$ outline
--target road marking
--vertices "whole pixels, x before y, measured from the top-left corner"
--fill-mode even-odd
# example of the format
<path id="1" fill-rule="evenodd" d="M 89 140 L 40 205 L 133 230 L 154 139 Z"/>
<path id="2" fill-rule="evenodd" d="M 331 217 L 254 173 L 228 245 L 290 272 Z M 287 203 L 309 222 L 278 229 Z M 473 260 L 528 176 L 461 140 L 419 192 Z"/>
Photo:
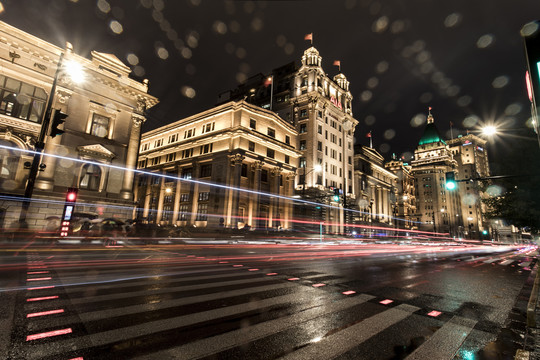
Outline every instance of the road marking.
<path id="1" fill-rule="evenodd" d="M 41 278 L 30 278 L 26 280 L 28 281 L 41 281 L 50 280 L 53 278 L 49 277 L 45 277 Z"/>
<path id="2" fill-rule="evenodd" d="M 455 316 L 445 324 L 432 336 L 411 354 L 406 358 L 407 360 L 424 359 L 440 360 L 447 359 L 452 359 L 459 349 L 465 339 L 476 325 L 477 321 L 457 316 Z"/>
<path id="3" fill-rule="evenodd" d="M 261 282 L 276 281 L 263 277 L 251 277 L 253 278 L 209 283 L 180 286 L 168 288 L 161 288 L 154 290 L 145 290 L 130 292 L 118 293 L 102 295 L 97 295 L 92 297 L 72 298 L 68 301 L 73 304 L 78 304 L 91 303 L 100 301 L 121 300 L 119 299 L 131 298 L 139 296 L 166 294 L 174 292 L 198 290 L 235 285 L 247 284 Z"/>
<path id="4" fill-rule="evenodd" d="M 45 311 L 43 312 L 30 313 L 25 317 L 30 318 L 37 317 L 49 315 L 63 313 L 64 311 L 64 309 L 56 309 L 54 310 Z"/>
<path id="5" fill-rule="evenodd" d="M 281 304 L 302 303 L 315 301 L 316 297 L 315 290 L 310 288 L 305 288 L 301 294 L 297 293 L 279 296 L 271 298 L 220 308 L 192 314 L 179 316 L 167 319 L 152 321 L 142 324 L 102 332 L 59 341 L 53 347 L 48 344 L 44 344 L 33 347 L 28 359 L 39 359 L 45 357 L 51 357 L 75 346 L 79 350 L 92 346 L 102 346 L 116 342 L 127 340 L 174 329 L 180 327 L 190 326 L 199 323 L 211 321 L 221 318 L 241 314 L 247 311 L 261 309 L 271 306 Z M 319 306 L 321 314 L 327 312 L 327 306 Z M 287 283 L 284 285 L 295 286 L 299 286 Z M 248 327 L 249 334 L 253 327 Z M 82 322 L 87 321 L 81 316 Z M 293 322 L 294 326 L 298 323 Z M 349 299 L 356 299 L 357 297 Z"/>
<path id="6" fill-rule="evenodd" d="M 56 296 L 56 295 L 54 296 L 47 296 L 43 297 L 29 298 L 28 297 L 27 302 L 31 302 L 47 300 L 57 299 L 60 296 Z"/>
<path id="7" fill-rule="evenodd" d="M 71 328 L 68 328 L 64 329 L 57 330 L 41 333 L 39 333 L 27 336 L 26 341 L 29 341 L 41 339 L 49 337 L 62 335 L 72 333 L 72 329 Z"/>
<path id="8" fill-rule="evenodd" d="M 245 289 L 231 290 L 208 294 L 181 298 L 173 300 L 164 301 L 160 303 L 148 304 L 140 304 L 111 309 L 80 313 L 77 315 L 66 316 L 48 320 L 47 323 L 39 324 L 29 324 L 28 327 L 32 330 L 39 329 L 39 326 L 59 326 L 82 322 L 87 322 L 105 319 L 113 317 L 129 315 L 136 315 L 148 311 L 160 310 L 180 306 L 212 301 L 229 297 L 249 295 L 257 292 L 277 290 L 284 288 L 288 288 L 299 285 L 291 283 L 281 283 L 269 285 L 247 288 Z M 244 309 L 248 306 L 252 303 L 243 304 Z M 60 300 L 56 305 L 64 305 Z"/>
<path id="9" fill-rule="evenodd" d="M 27 288 L 27 290 L 35 290 L 48 289 L 55 288 L 55 286 L 53 285 L 49 286 L 45 286 L 35 287 Z"/>
<path id="10" fill-rule="evenodd" d="M 387 328 L 408 317 L 414 312 L 421 308 L 405 304 L 402 304 L 398 306 L 377 314 L 349 327 L 325 337 L 316 343 L 312 343 L 298 350 L 287 355 L 282 358 L 290 360 L 295 359 L 301 360 L 305 359 L 309 359 L 313 360 L 318 359 L 323 360 L 335 358 L 359 345 Z"/>
<path id="11" fill-rule="evenodd" d="M 192 359 L 210 356 L 219 352 L 269 336 L 314 319 L 320 316 L 331 313 L 339 312 L 366 302 L 374 298 L 373 296 L 361 294 L 358 296 L 347 298 L 334 302 L 326 302 L 320 306 L 314 307 L 285 317 L 272 320 L 250 326 L 243 329 L 235 330 L 230 332 L 169 349 L 136 358 L 137 359 L 157 359 L 174 357 L 176 359 Z M 312 299 L 313 293 L 307 297 Z"/>
<path id="12" fill-rule="evenodd" d="M 318 284 L 313 284 L 312 287 L 317 287 L 315 288 L 326 286 L 326 284 L 322 283 L 316 283 Z"/>
<path id="13" fill-rule="evenodd" d="M 501 260 L 501 258 L 493 258 L 495 259 L 490 259 L 483 262 L 487 264 L 488 264 Z"/>

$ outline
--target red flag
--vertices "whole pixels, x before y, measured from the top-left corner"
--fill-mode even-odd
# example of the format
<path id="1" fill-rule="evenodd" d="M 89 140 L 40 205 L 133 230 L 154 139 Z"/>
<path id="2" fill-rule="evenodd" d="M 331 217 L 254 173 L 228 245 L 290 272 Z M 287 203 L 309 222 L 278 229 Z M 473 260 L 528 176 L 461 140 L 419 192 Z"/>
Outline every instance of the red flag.
<path id="1" fill-rule="evenodd" d="M 336 66 L 340 67 L 340 60 L 335 60 L 333 63 L 334 66 Z"/>
<path id="2" fill-rule="evenodd" d="M 451 120 L 450 122 L 450 126 L 452 127 L 453 126 L 453 122 Z"/>
<path id="3" fill-rule="evenodd" d="M 310 34 L 306 34 L 304 38 L 304 40 L 308 40 L 313 41 L 313 33 L 308 33 Z"/>
<path id="4" fill-rule="evenodd" d="M 366 136 L 366 137 L 371 138 L 372 137 L 371 130 Z"/>

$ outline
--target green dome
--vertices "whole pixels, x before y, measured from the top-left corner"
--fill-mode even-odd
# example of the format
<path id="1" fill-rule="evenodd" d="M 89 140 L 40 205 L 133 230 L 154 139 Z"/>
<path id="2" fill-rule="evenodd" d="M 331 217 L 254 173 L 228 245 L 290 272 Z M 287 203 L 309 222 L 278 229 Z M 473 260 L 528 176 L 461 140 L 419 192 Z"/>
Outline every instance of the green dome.
<path id="1" fill-rule="evenodd" d="M 433 121 L 428 121 L 423 134 L 418 144 L 419 145 L 423 145 L 432 143 L 443 142 L 446 146 L 446 142 L 443 139 Z"/>

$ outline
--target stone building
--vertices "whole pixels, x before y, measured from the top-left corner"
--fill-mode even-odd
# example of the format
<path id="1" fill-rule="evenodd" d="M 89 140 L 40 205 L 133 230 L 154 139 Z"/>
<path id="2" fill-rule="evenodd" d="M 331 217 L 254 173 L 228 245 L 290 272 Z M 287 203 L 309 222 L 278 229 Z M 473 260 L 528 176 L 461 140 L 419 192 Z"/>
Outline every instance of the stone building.
<path id="1" fill-rule="evenodd" d="M 292 124 L 282 119 L 275 113 L 242 100 L 228 102 L 210 109 L 143 134 L 138 167 L 146 173 L 138 175 L 137 197 L 138 205 L 135 217 L 146 222 L 167 225 L 213 228 L 287 229 L 292 227 L 292 202 L 291 197 L 294 193 L 295 173 L 301 153 L 296 147 L 298 132 Z"/>
<path id="2" fill-rule="evenodd" d="M 469 180 L 458 182 L 458 187 L 461 200 L 461 214 L 463 219 L 464 229 L 464 235 L 473 238 L 479 238 L 483 230 L 487 230 L 488 226 L 482 215 L 485 211 L 485 204 L 482 203 L 484 184 L 480 178 L 490 177 L 490 172 L 486 145 L 487 141 L 473 134 L 468 134 L 451 140 L 446 140 L 449 146 L 454 158 L 457 162 L 457 171 L 459 180 Z"/>
<path id="3" fill-rule="evenodd" d="M 397 176 L 396 189 L 396 214 L 399 219 L 398 223 L 398 227 L 406 229 L 417 229 L 416 218 L 416 208 L 415 185 L 414 177 L 412 174 L 412 167 L 401 160 L 394 159 L 384 164 L 387 169 Z"/>
<path id="4" fill-rule="evenodd" d="M 459 191 L 446 189 L 445 173 L 452 171 L 457 171 L 457 162 L 454 158 L 449 146 L 441 136 L 435 124 L 431 110 L 427 118 L 427 123 L 423 134 L 414 153 L 414 158 L 411 162 L 412 174 L 415 180 L 416 194 L 416 219 L 420 230 L 447 233 L 452 236 L 461 236 L 463 228 L 463 220 L 461 214 L 461 207 Z"/>
<path id="5" fill-rule="evenodd" d="M 362 223 L 367 223 L 374 225 L 399 226 L 395 221 L 398 209 L 396 206 L 397 176 L 389 170 L 384 167 L 384 157 L 373 148 L 361 145 L 356 145 L 354 159 L 355 175 L 356 202 L 359 212 L 357 219 Z"/>
<path id="6" fill-rule="evenodd" d="M 276 113 L 283 119 L 294 127 L 298 134 L 293 146 L 301 152 L 295 185 L 296 195 L 307 200 L 323 203 L 332 207 L 322 206 L 320 212 L 314 213 L 311 205 L 307 214 L 305 205 L 297 207 L 296 217 L 318 226 L 320 221 L 325 222 L 325 232 L 343 233 L 344 229 L 345 215 L 343 208 L 355 202 L 353 150 L 354 132 L 358 122 L 352 115 L 352 96 L 347 78 L 341 72 L 330 78 L 322 68 L 322 58 L 316 48 L 311 47 L 304 51 L 300 66 L 293 62 L 272 70 L 271 74 L 265 75 L 259 74 L 250 78 L 237 88 L 219 95 L 218 103 L 233 100 L 244 100 Z M 340 189 L 341 196 L 339 201 L 333 201 L 333 192 L 330 188 Z"/>
<path id="7" fill-rule="evenodd" d="M 37 177 L 27 219 L 30 228 L 40 229 L 52 222 L 62 214 L 64 200 L 67 188 L 74 187 L 79 189 L 78 204 L 74 212 L 90 216 L 130 218 L 133 207 L 133 170 L 136 166 L 139 146 L 140 128 L 145 119 L 144 111 L 156 104 L 158 100 L 148 94 L 148 82 L 141 83 L 129 78 L 130 69 L 113 55 L 91 51 L 91 60 L 77 55 L 69 44 L 63 49 L 0 21 L 0 143 L 3 147 L 0 151 L 0 224 L 5 227 L 18 220 L 23 196 L 29 172 L 28 165 L 32 160 L 32 154 L 21 152 L 33 149 L 41 129 L 48 98 L 53 95 L 52 108 L 68 114 L 63 128 L 64 134 L 55 137 L 45 136 L 45 148 L 40 171 Z M 68 64 L 77 64 L 83 72 L 83 82 L 77 82 L 68 75 Z M 54 78 L 58 78 L 55 94 L 50 94 Z M 63 53 L 63 62 L 58 72 L 59 59 Z"/>

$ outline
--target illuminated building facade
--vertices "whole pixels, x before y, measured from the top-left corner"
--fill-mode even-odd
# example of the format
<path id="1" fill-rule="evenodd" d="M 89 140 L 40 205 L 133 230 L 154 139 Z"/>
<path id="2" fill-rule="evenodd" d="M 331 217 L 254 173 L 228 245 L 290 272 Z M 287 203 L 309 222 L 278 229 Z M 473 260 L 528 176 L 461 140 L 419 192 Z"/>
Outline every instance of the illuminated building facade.
<path id="1" fill-rule="evenodd" d="M 343 206 L 349 207 L 355 203 L 354 166 L 353 162 L 354 152 L 353 145 L 354 131 L 358 121 L 352 117 L 352 95 L 349 89 L 349 83 L 344 74 L 339 73 L 330 79 L 322 67 L 322 58 L 313 46 L 304 51 L 299 68 L 294 62 L 275 69 L 267 77 L 260 74 L 249 79 L 237 88 L 219 95 L 218 103 L 233 100 L 243 100 L 274 112 L 294 127 L 298 134 L 293 146 L 300 151 L 299 168 L 297 172 L 295 185 L 296 195 L 312 201 L 331 204 L 334 208 L 322 209 L 319 218 L 311 218 L 305 212 L 305 206 L 299 206 L 295 216 L 316 222 L 323 221 L 327 232 L 344 232 L 345 217 Z M 341 189 L 341 196 L 339 202 L 333 201 L 331 188 Z M 322 171 L 316 171 L 320 165 Z"/>
<path id="2" fill-rule="evenodd" d="M 362 223 L 370 223 L 373 225 L 381 225 L 394 226 L 399 225 L 393 220 L 398 210 L 396 206 L 397 175 L 385 168 L 383 156 L 374 149 L 366 146 L 358 145 L 355 148 L 354 162 L 355 172 L 354 178 L 356 185 L 356 200 L 357 208 L 360 212 L 359 219 Z"/>
<path id="3" fill-rule="evenodd" d="M 139 169 L 165 175 L 165 178 L 141 173 L 138 177 L 136 218 L 151 223 L 202 228 L 214 228 L 291 229 L 292 203 L 290 198 L 294 193 L 295 170 L 302 153 L 296 150 L 297 132 L 292 124 L 282 119 L 275 113 L 241 100 L 226 103 L 143 134 L 138 165 Z M 277 194 L 290 199 L 281 198 Z"/>
<path id="4" fill-rule="evenodd" d="M 64 133 L 55 137 L 46 136 L 44 153 L 54 154 L 65 158 L 57 158 L 44 156 L 34 189 L 33 199 L 26 220 L 30 229 L 42 229 L 47 226 L 54 227 L 62 213 L 67 188 L 74 187 L 80 189 L 75 212 L 104 217 L 130 218 L 133 206 L 133 172 L 113 169 L 106 165 L 112 165 L 134 169 L 137 161 L 141 123 L 145 122 L 144 110 L 157 103 L 157 99 L 147 94 L 148 84 L 129 79 L 130 69 L 113 55 L 92 51 L 90 60 L 75 54 L 69 43 L 64 50 L 0 21 L 0 144 L 14 149 L 0 149 L 0 226 L 8 227 L 18 220 L 21 207 L 21 202 L 29 172 L 27 164 L 32 161 L 33 155 L 16 150 L 33 150 L 38 136 L 60 57 L 64 53 L 64 65 L 74 61 L 82 67 L 84 81 L 78 84 L 63 71 L 59 71 L 56 90 L 53 96 L 52 108 L 60 110 L 68 115 L 63 126 Z"/>
<path id="5" fill-rule="evenodd" d="M 461 213 L 463 218 L 464 230 L 465 235 L 472 238 L 479 238 L 483 230 L 487 228 L 482 214 L 485 212 L 485 205 L 481 202 L 484 195 L 482 183 L 478 178 L 484 178 L 490 176 L 490 172 L 487 151 L 485 146 L 487 141 L 473 134 L 469 134 L 447 141 L 454 158 L 457 162 L 457 179 L 469 181 L 462 181 L 458 182 L 459 193 L 461 197 Z"/>
<path id="6" fill-rule="evenodd" d="M 416 208 L 415 185 L 414 177 L 412 174 L 412 167 L 401 160 L 394 159 L 384 164 L 387 169 L 397 176 L 396 190 L 397 194 L 396 203 L 395 205 L 397 210 L 396 213 L 398 218 L 401 219 L 398 223 L 399 228 L 414 229 L 418 226 L 415 224 Z"/>
<path id="7" fill-rule="evenodd" d="M 441 136 L 434 122 L 434 118 L 430 112 L 427 119 L 427 125 L 415 151 L 414 158 L 411 162 L 412 174 L 415 179 L 416 194 L 416 220 L 420 230 L 447 233 L 453 236 L 461 236 L 463 229 L 459 191 L 455 190 L 447 190 L 445 176 L 446 172 L 457 170 L 457 162 L 454 158 L 449 146 Z"/>

